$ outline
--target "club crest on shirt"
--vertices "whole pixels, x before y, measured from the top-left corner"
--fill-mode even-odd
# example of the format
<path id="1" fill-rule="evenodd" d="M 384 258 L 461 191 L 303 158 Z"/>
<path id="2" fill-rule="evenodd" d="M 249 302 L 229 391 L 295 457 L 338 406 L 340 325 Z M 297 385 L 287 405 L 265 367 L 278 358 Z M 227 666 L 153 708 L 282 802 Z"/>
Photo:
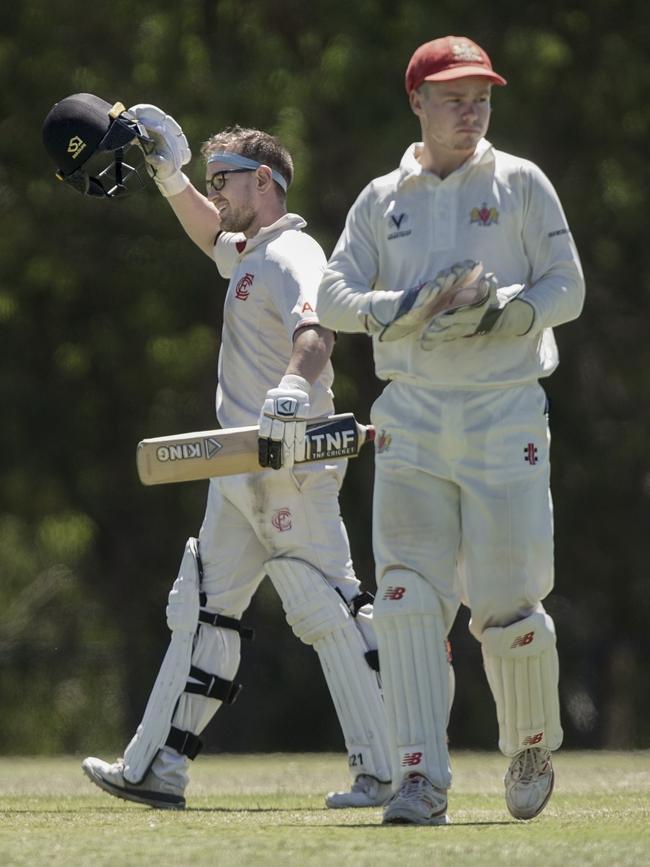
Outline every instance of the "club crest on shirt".
<path id="1" fill-rule="evenodd" d="M 382 429 L 376 439 L 375 444 L 376 452 L 381 453 L 386 452 L 389 448 L 392 441 L 392 435 L 388 433 L 385 429 Z"/>
<path id="2" fill-rule="evenodd" d="M 235 289 L 235 297 L 239 300 L 245 300 L 249 297 L 250 291 L 250 287 L 252 286 L 254 279 L 254 274 L 246 273 L 237 283 Z"/>
<path id="3" fill-rule="evenodd" d="M 274 528 L 279 532 L 285 532 L 292 529 L 292 514 L 289 508 L 283 507 L 274 512 L 271 521 Z"/>
<path id="4" fill-rule="evenodd" d="M 487 226 L 499 223 L 499 213 L 497 207 L 488 207 L 484 201 L 480 207 L 475 207 L 471 209 L 470 218 L 470 223 L 479 225 L 480 226 Z"/>

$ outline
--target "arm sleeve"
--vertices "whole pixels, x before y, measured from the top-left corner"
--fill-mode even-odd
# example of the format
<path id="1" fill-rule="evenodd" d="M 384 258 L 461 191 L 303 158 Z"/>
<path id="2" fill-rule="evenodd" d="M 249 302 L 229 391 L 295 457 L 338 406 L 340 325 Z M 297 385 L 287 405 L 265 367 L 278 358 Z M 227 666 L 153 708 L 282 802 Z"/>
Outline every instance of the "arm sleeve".
<path id="1" fill-rule="evenodd" d="M 287 329 L 287 333 L 292 337 L 297 330 L 306 326 L 321 324 L 316 311 L 316 296 L 326 263 L 325 256 L 322 249 L 312 237 L 300 233 L 287 255 L 281 247 L 269 250 L 265 262 L 265 282 L 274 304 Z"/>
<path id="2" fill-rule="evenodd" d="M 212 257 L 216 264 L 219 272 L 222 277 L 229 279 L 239 259 L 239 255 L 246 243 L 246 239 L 243 233 L 238 233 L 220 232 L 213 247 Z"/>
<path id="3" fill-rule="evenodd" d="M 535 330 L 559 325 L 577 318 L 580 314 L 584 302 L 585 286 L 580 260 L 564 213 L 556 192 L 548 179 L 537 167 L 532 167 L 531 173 L 526 179 L 527 186 L 526 190 L 527 206 L 525 212 L 523 228 L 523 239 L 525 250 L 531 266 L 531 279 L 523 297 L 535 310 Z"/>
<path id="4" fill-rule="evenodd" d="M 345 226 L 329 261 L 318 291 L 317 312 L 322 324 L 335 331 L 350 332 L 365 332 L 362 316 L 367 313 L 378 270 L 378 251 L 371 219 L 373 196 L 369 185 L 360 195 L 348 213 Z"/>

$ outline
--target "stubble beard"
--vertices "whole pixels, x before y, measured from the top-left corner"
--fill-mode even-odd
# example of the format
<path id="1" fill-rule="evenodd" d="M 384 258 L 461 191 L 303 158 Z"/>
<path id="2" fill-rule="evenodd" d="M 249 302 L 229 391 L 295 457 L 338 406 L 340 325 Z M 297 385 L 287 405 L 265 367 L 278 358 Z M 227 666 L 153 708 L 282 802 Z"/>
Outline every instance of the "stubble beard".
<path id="1" fill-rule="evenodd" d="M 221 226 L 222 230 L 230 232 L 246 232 L 255 220 L 255 211 L 249 207 L 242 207 L 235 210 L 229 208 L 227 212 L 221 216 Z"/>

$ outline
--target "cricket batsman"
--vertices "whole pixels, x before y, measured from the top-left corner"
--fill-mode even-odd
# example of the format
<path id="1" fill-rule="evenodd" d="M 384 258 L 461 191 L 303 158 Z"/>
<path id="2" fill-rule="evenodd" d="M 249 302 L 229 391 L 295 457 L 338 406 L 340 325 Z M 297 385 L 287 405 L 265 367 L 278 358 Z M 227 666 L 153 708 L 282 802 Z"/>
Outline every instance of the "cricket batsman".
<path id="1" fill-rule="evenodd" d="M 124 148 L 136 142 L 143 150 L 150 175 L 191 239 L 229 281 L 225 299 L 216 399 L 216 415 L 222 428 L 260 425 L 259 454 L 264 471 L 211 479 L 201 533 L 187 542 L 166 608 L 171 640 L 141 721 L 122 758 L 113 763 L 89 756 L 82 769 L 97 786 L 117 797 L 159 808 L 184 808 L 189 765 L 202 748 L 200 734 L 220 707 L 234 702 L 241 685 L 235 681 L 243 641 L 253 632 L 240 621 L 261 581 L 268 575 L 282 602 L 287 619 L 297 637 L 317 652 L 344 736 L 352 782 L 350 790 L 330 793 L 325 802 L 331 808 L 380 806 L 391 793 L 386 721 L 377 669 L 371 595 L 362 592 L 352 565 L 349 544 L 337 501 L 346 461 L 302 465 L 307 420 L 333 414 L 331 351 L 335 335 L 320 323 L 315 311 L 317 290 L 326 262 L 322 249 L 305 230 L 305 220 L 287 210 L 286 199 L 293 176 L 293 159 L 280 141 L 263 131 L 233 126 L 213 136 L 203 145 L 205 195 L 194 187 L 182 170 L 192 155 L 179 123 L 156 106 L 140 103 L 127 111 L 89 94 L 76 94 L 57 103 L 45 120 L 44 142 L 59 169 L 59 177 L 83 193 L 110 198 L 127 190 Z M 92 156 L 103 156 L 109 164 L 98 171 L 92 167 Z"/>

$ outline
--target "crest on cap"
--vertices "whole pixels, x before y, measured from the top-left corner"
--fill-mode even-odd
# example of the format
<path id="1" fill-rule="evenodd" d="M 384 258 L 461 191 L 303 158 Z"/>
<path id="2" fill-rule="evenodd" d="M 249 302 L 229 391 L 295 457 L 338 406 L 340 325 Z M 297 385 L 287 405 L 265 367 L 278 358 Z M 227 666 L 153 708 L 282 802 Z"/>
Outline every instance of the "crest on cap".
<path id="1" fill-rule="evenodd" d="M 409 94 L 425 81 L 446 81 L 466 77 L 481 77 L 496 85 L 506 85 L 506 80 L 493 70 L 489 56 L 480 46 L 467 37 L 447 36 L 430 41 L 418 47 L 410 59 L 406 72 L 405 81 L 406 89 Z"/>
<path id="2" fill-rule="evenodd" d="M 451 42 L 451 50 L 454 56 L 459 62 L 478 63 L 482 63 L 483 59 L 482 53 L 478 46 L 466 39 Z"/>

